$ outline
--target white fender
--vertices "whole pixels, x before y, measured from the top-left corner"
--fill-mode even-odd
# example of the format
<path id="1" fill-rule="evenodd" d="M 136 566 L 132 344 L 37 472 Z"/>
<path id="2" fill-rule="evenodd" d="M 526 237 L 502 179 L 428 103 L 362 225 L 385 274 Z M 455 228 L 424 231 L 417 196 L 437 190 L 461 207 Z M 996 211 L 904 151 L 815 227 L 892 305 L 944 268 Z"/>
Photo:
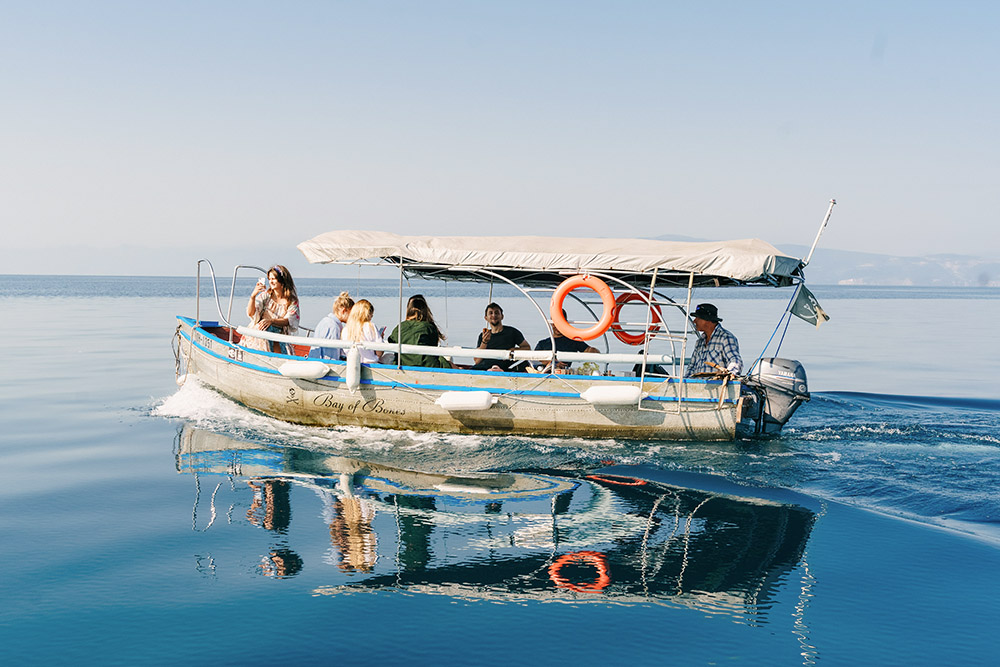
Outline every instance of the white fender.
<path id="1" fill-rule="evenodd" d="M 444 493 L 482 494 L 487 494 L 492 493 L 490 489 L 486 488 L 443 483 L 434 486 L 435 489 Z"/>
<path id="2" fill-rule="evenodd" d="M 640 387 L 635 385 L 628 385 L 624 386 L 592 386 L 579 395 L 593 405 L 637 405 L 641 399 L 649 395 L 642 391 Z"/>
<path id="3" fill-rule="evenodd" d="M 279 373 L 283 376 L 287 377 L 307 379 L 317 379 L 323 377 L 329 373 L 329 368 L 325 363 L 318 361 L 287 361 L 278 368 Z"/>
<path id="4" fill-rule="evenodd" d="M 498 400 L 488 391 L 445 391 L 434 403 L 444 409 L 449 411 L 460 410 L 484 410 L 488 409 Z"/>
<path id="5" fill-rule="evenodd" d="M 346 359 L 345 370 L 345 379 L 347 388 L 352 394 L 357 390 L 360 385 L 361 374 L 360 361 L 360 351 L 357 347 L 353 347 L 348 350 Z"/>

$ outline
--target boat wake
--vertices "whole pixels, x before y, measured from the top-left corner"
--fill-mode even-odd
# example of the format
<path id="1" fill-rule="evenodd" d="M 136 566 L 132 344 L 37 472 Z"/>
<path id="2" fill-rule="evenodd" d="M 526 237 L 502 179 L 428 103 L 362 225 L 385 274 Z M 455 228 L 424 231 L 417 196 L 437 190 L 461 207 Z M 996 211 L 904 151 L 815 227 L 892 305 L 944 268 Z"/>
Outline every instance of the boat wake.
<path id="1" fill-rule="evenodd" d="M 868 393 L 839 391 L 840 392 L 829 392 L 813 395 L 835 399 L 839 399 L 859 404 L 875 406 L 880 405 L 888 407 L 901 406 L 913 406 L 960 410 L 964 409 L 982 412 L 1000 412 L 1000 399 L 984 399 L 960 397 L 922 396 L 885 394 L 872 394 Z"/>
<path id="2" fill-rule="evenodd" d="M 823 497 L 1000 541 L 1000 440 L 996 428 L 1000 400 L 952 398 L 835 392 L 814 395 L 810 410 L 799 413 L 804 417 L 784 433 L 782 440 L 797 456 L 797 486 L 802 490 Z"/>
<path id="3" fill-rule="evenodd" d="M 993 451 L 1000 447 L 1000 438 L 996 430 L 1000 401 L 985 399 L 927 397 L 836 392 L 813 395 L 811 407 L 784 435 L 788 437 L 818 441 L 862 442 L 886 446 L 913 445 L 940 451 L 956 447 L 983 448 L 987 451 Z"/>

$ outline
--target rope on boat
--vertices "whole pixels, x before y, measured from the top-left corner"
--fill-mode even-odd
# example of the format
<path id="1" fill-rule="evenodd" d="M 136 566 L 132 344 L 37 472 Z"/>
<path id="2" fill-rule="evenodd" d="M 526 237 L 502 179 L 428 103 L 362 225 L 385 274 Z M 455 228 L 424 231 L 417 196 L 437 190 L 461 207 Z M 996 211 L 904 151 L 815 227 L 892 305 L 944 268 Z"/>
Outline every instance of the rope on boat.
<path id="1" fill-rule="evenodd" d="M 415 386 L 402 381 L 395 377 L 391 377 L 385 374 L 378 369 L 368 367 L 373 376 L 381 377 L 383 379 L 392 382 L 401 387 L 407 389 L 424 398 L 430 403 L 435 403 L 435 398 L 425 391 Z M 502 396 L 508 396 L 510 392 L 506 392 L 499 395 Z M 514 397 L 514 400 L 524 400 L 519 397 Z"/>
<path id="2" fill-rule="evenodd" d="M 517 389 L 512 389 L 499 393 L 499 396 L 508 397 L 515 401 L 531 402 L 524 397 L 516 395 L 512 392 L 519 391 L 532 391 L 541 385 L 549 376 L 542 376 L 532 384 L 525 388 Z M 572 387 L 567 381 L 563 380 L 571 389 Z"/>
<path id="3" fill-rule="evenodd" d="M 787 306 L 770 337 L 761 352 L 750 366 L 745 375 L 749 377 L 758 363 L 760 362 L 766 352 L 778 330 L 784 321 L 785 327 L 773 356 L 777 356 L 791 320 L 790 310 L 800 290 L 802 283 L 799 283 L 792 295 Z"/>
<path id="4" fill-rule="evenodd" d="M 174 335 L 171 340 L 171 347 L 174 354 L 175 362 L 175 380 L 179 386 L 183 386 L 186 382 L 187 374 L 181 375 L 181 366 L 182 344 L 181 329 L 182 325 L 178 324 L 177 328 Z M 186 360 L 189 364 L 190 358 L 190 354 Z"/>
<path id="5" fill-rule="evenodd" d="M 397 384 L 404 388 L 408 389 L 428 400 L 433 403 L 434 399 L 430 398 L 429 394 L 422 390 L 416 387 L 384 374 L 380 370 L 369 367 L 369 369 L 373 376 L 378 376 L 386 380 Z"/>
<path id="6" fill-rule="evenodd" d="M 497 393 L 496 396 L 507 398 L 513 401 L 522 402 L 529 404 L 548 404 L 546 401 L 532 400 L 532 397 L 518 395 L 513 392 L 530 391 L 540 386 L 544 381 L 554 377 L 558 379 L 569 388 L 576 392 L 576 388 L 564 378 L 557 375 L 545 375 L 540 377 L 535 383 L 525 388 L 512 389 Z M 370 368 L 372 375 L 393 382 L 401 387 L 409 390 L 426 399 L 431 403 L 435 403 L 436 399 L 423 390 L 417 387 L 401 381 L 397 378 L 388 376 L 378 369 Z M 581 402 L 586 403 L 584 399 L 580 398 Z"/>

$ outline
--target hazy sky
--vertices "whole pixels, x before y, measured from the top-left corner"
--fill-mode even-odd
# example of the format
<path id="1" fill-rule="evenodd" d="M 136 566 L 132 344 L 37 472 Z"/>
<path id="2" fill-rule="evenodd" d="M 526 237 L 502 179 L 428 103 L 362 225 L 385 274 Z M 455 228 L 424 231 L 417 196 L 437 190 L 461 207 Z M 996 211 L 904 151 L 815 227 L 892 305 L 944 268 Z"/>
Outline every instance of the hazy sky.
<path id="1" fill-rule="evenodd" d="M 327 230 L 365 228 L 419 234 L 526 234 L 645 237 L 679 233 L 702 238 L 762 238 L 773 243 L 811 243 L 831 196 L 838 201 L 823 247 L 906 255 L 948 252 L 1000 257 L 1000 131 L 1000 4 L 993 2 L 549 2 L 542 0 L 359 2 L 0 1 L 0 210 L 4 272 L 60 272 L 40 260 L 38 250 L 51 244 L 99 264 L 104 252 L 122 244 L 157 249 L 257 246 L 273 248 L 279 261 L 300 241 Z"/>

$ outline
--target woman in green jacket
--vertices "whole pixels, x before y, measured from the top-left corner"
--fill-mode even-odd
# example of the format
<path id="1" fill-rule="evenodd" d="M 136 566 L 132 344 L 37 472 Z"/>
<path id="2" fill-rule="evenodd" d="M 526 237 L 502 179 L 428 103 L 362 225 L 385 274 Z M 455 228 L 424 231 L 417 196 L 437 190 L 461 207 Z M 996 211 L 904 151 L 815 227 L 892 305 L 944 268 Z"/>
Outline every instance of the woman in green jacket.
<path id="1" fill-rule="evenodd" d="M 406 320 L 398 325 L 392 332 L 388 338 L 388 342 L 415 345 L 436 346 L 447 338 L 437 326 L 425 298 L 420 294 L 410 297 L 407 304 Z M 400 366 L 412 366 L 446 368 L 452 367 L 449 361 L 443 357 L 430 355 L 403 353 L 400 357 Z"/>

